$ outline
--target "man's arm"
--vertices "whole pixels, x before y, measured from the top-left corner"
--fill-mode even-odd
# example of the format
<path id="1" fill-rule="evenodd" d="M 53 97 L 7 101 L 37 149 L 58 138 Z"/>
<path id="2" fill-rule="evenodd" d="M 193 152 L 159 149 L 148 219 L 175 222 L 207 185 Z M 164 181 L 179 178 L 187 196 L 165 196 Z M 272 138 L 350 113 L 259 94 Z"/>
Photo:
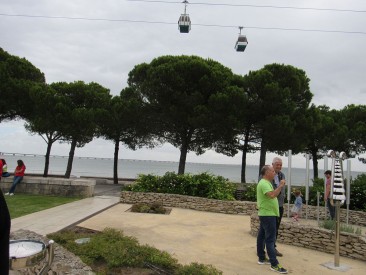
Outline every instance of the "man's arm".
<path id="1" fill-rule="evenodd" d="M 285 184 L 286 183 L 285 180 L 281 180 L 281 181 L 278 187 L 274 190 L 266 193 L 267 196 L 271 198 L 276 198 L 281 192 L 282 188 Z"/>

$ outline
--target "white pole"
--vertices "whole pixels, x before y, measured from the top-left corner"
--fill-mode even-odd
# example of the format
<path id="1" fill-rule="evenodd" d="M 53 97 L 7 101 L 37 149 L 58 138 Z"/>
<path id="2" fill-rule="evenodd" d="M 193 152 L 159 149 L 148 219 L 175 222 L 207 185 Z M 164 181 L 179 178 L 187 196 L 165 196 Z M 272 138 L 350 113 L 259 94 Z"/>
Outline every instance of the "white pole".
<path id="1" fill-rule="evenodd" d="M 291 191 L 291 178 L 292 160 L 292 150 L 289 150 L 288 153 L 288 169 L 287 182 L 286 180 L 287 186 L 287 196 L 288 206 L 287 213 L 287 217 L 290 218 L 290 209 Z"/>
<path id="2" fill-rule="evenodd" d="M 306 192 L 305 196 L 306 204 L 306 219 L 308 219 L 308 208 L 309 192 L 309 161 L 310 159 L 309 154 L 306 154 L 306 174 L 305 185 L 306 189 L 305 194 Z"/>
<path id="3" fill-rule="evenodd" d="M 320 193 L 321 192 L 317 191 L 317 222 L 318 226 L 320 225 L 319 221 L 320 213 Z"/>
<path id="4" fill-rule="evenodd" d="M 347 175 L 346 177 L 347 181 L 346 192 L 346 196 L 347 216 L 346 221 L 348 226 L 349 218 L 349 213 L 350 197 L 350 193 L 351 169 L 351 160 L 349 159 L 347 159 Z"/>
<path id="5" fill-rule="evenodd" d="M 324 173 L 328 170 L 328 156 L 325 156 L 324 159 Z M 327 203 L 328 202 L 324 201 L 324 218 L 326 221 L 327 217 Z M 326 178 L 325 173 L 324 175 L 324 196 L 325 198 L 326 186 Z"/>

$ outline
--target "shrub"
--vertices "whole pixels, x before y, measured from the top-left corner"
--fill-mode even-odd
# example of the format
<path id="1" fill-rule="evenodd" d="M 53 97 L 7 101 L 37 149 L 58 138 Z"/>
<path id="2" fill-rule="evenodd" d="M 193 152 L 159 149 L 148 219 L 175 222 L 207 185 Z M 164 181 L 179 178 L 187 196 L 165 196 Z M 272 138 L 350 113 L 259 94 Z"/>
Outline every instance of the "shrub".
<path id="1" fill-rule="evenodd" d="M 333 220 L 324 220 L 324 221 L 320 223 L 320 227 L 322 227 L 329 230 L 335 230 L 335 221 Z"/>
<path id="2" fill-rule="evenodd" d="M 361 174 L 357 176 L 353 182 L 351 182 L 350 203 L 350 209 L 355 210 L 357 210 L 366 211 L 366 203 L 365 199 L 366 195 L 366 174 Z"/>
<path id="3" fill-rule="evenodd" d="M 144 192 L 167 193 L 203 197 L 214 199 L 227 200 L 234 200 L 234 193 L 237 186 L 221 176 L 215 176 L 208 173 L 203 173 L 195 175 L 188 174 L 182 175 L 178 175 L 173 172 L 167 172 L 164 176 L 146 175 L 139 175 L 139 176 L 135 183 L 125 188 L 125 190 L 137 192 Z"/>
<path id="4" fill-rule="evenodd" d="M 107 228 L 102 232 L 94 234 L 92 233 L 76 233 L 72 231 L 63 231 L 47 235 L 47 237 L 54 240 L 81 258 L 83 262 L 100 272 L 99 274 L 117 274 L 118 268 L 131 267 L 153 267 L 167 271 L 167 274 L 177 274 L 182 275 L 186 274 L 209 275 L 221 274 L 223 273 L 210 265 L 206 265 L 195 263 L 189 265 L 183 266 L 178 263 L 177 259 L 173 258 L 169 253 L 157 249 L 148 245 L 140 245 L 137 238 L 125 236 L 122 231 Z M 90 237 L 90 242 L 82 244 L 76 244 L 75 240 L 83 237 Z"/>
<path id="5" fill-rule="evenodd" d="M 242 200 L 247 201 L 256 201 L 256 194 L 257 184 L 248 184 L 245 189 Z"/>
<path id="6" fill-rule="evenodd" d="M 324 190 L 324 179 L 322 178 L 316 178 L 312 180 L 313 182 L 313 187 L 323 188 Z"/>
<path id="7" fill-rule="evenodd" d="M 167 209 L 163 207 L 164 206 L 160 203 L 155 202 L 155 203 L 150 204 L 144 203 L 139 203 L 133 204 L 131 208 L 131 212 L 145 213 L 164 214 L 167 212 Z"/>
<path id="8" fill-rule="evenodd" d="M 159 251 L 158 249 L 145 245 L 141 246 L 136 238 L 123 235 L 122 231 L 107 228 L 100 233 L 90 236 L 90 242 L 79 245 L 75 243 L 75 240 L 81 237 L 84 237 L 88 234 L 76 234 L 68 232 L 61 232 L 48 235 L 57 242 L 62 239 L 62 245 L 69 250 L 81 258 L 83 262 L 89 265 L 93 268 L 93 266 L 105 265 L 108 270 L 108 268 L 129 267 L 144 267 L 147 262 L 160 267 L 173 270 L 179 267 L 176 259 L 171 256 L 166 252 Z"/>
<path id="9" fill-rule="evenodd" d="M 362 232 L 361 228 L 358 227 L 355 232 L 355 234 L 360 235 L 362 234 Z"/>
<path id="10" fill-rule="evenodd" d="M 190 265 L 186 265 L 179 268 L 177 272 L 173 273 L 176 275 L 219 275 L 224 274 L 211 265 L 206 265 L 195 263 L 191 263 Z"/>
<path id="11" fill-rule="evenodd" d="M 354 233 L 355 231 L 354 227 L 353 226 L 341 223 L 340 226 L 340 230 L 341 232 Z"/>
<path id="12" fill-rule="evenodd" d="M 148 213 L 150 209 L 150 206 L 146 205 L 148 204 L 142 203 L 135 203 L 137 204 L 133 204 L 131 208 L 131 212 L 146 213 Z"/>
<path id="13" fill-rule="evenodd" d="M 360 235 L 361 233 L 361 229 L 359 228 L 355 229 L 352 225 L 349 225 L 342 223 L 340 225 L 340 230 L 341 232 L 354 233 Z M 319 225 L 322 227 L 326 229 L 335 231 L 336 221 L 334 220 L 325 220 Z"/>

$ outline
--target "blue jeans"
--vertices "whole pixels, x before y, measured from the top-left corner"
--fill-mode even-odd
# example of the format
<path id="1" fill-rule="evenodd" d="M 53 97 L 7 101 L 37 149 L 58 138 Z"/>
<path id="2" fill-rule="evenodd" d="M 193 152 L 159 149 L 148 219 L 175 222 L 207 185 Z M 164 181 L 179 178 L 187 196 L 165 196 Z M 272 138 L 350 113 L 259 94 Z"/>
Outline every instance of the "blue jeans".
<path id="1" fill-rule="evenodd" d="M 2 177 L 9 177 L 10 175 L 10 173 L 6 172 L 4 173 L 2 173 Z"/>
<path id="2" fill-rule="evenodd" d="M 14 176 L 13 183 L 9 191 L 9 193 L 14 193 L 16 186 L 16 185 L 22 181 L 23 177 L 19 176 Z"/>
<path id="3" fill-rule="evenodd" d="M 260 223 L 258 232 L 257 241 L 257 255 L 260 260 L 265 260 L 265 253 L 264 248 L 266 247 L 269 259 L 272 266 L 276 266 L 279 263 L 276 257 L 275 244 L 276 238 L 276 234 L 277 216 L 259 216 Z"/>
<path id="4" fill-rule="evenodd" d="M 327 205 L 330 215 L 331 219 L 334 220 L 335 218 L 335 207 L 331 205 L 330 200 L 328 197 L 327 201 Z"/>

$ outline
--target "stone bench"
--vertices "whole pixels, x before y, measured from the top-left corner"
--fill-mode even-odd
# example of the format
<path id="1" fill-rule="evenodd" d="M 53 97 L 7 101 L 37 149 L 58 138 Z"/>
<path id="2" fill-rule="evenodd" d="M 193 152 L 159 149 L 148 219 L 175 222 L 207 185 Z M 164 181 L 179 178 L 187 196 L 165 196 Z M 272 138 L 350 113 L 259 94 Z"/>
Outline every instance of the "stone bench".
<path id="1" fill-rule="evenodd" d="M 96 179 L 89 179 L 69 178 L 71 179 L 50 177 L 49 178 L 25 176 L 22 181 L 22 182 L 17 185 L 15 192 L 16 193 L 34 194 L 41 195 L 50 195 L 72 197 L 92 197 L 94 193 L 94 188 L 96 184 Z M 5 178 L 2 178 L 0 184 L 3 193 L 7 193 L 11 186 L 13 181 L 13 176 Z"/>

